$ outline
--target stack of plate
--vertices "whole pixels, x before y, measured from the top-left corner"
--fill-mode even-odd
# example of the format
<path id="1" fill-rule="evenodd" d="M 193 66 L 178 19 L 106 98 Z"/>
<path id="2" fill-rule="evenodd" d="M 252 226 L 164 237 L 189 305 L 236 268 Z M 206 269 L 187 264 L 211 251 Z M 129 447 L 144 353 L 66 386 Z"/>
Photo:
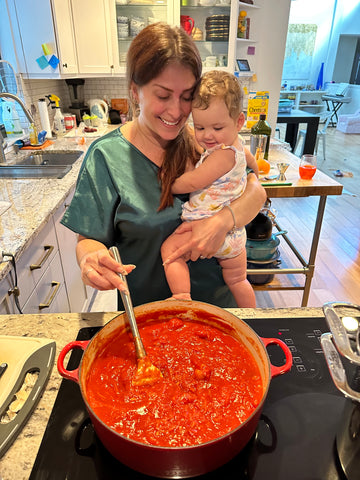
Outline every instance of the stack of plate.
<path id="1" fill-rule="evenodd" d="M 229 35 L 229 31 L 230 15 L 213 15 L 206 18 L 205 26 L 206 32 L 206 41 L 228 41 Z"/>

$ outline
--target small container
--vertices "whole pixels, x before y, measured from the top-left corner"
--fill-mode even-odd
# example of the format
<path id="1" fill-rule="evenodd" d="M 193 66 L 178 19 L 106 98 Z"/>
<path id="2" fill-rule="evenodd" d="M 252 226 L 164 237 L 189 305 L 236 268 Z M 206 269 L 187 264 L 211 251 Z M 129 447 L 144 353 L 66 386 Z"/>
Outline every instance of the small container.
<path id="1" fill-rule="evenodd" d="M 38 143 L 38 136 L 36 127 L 34 123 L 31 123 L 29 128 L 30 144 L 33 145 L 37 145 Z"/>

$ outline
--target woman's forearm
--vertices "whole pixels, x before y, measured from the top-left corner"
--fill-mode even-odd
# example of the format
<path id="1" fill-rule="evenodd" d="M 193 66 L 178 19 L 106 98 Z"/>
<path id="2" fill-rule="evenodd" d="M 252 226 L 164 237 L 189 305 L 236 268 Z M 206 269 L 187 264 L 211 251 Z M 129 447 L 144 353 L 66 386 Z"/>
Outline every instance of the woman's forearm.
<path id="1" fill-rule="evenodd" d="M 249 223 L 260 211 L 267 199 L 266 191 L 259 181 L 255 174 L 250 173 L 247 178 L 247 186 L 242 196 L 231 203 L 231 207 L 234 212 L 236 220 L 236 226 L 241 227 Z"/>
<path id="2" fill-rule="evenodd" d="M 99 242 L 95 240 L 86 238 L 79 234 L 78 238 L 78 242 L 76 248 L 76 255 L 79 266 L 81 266 L 81 263 L 85 258 L 88 254 L 99 251 L 100 250 L 107 250 L 106 246 L 100 242 Z"/>
<path id="3" fill-rule="evenodd" d="M 249 223 L 258 213 L 266 201 L 267 196 L 265 190 L 258 180 L 255 174 L 252 173 L 248 175 L 246 189 L 242 195 L 231 203 L 231 208 L 235 217 L 237 227 L 242 227 Z M 225 231 L 230 231 L 234 225 L 233 217 L 229 209 L 224 208 L 216 215 L 221 215 Z"/>

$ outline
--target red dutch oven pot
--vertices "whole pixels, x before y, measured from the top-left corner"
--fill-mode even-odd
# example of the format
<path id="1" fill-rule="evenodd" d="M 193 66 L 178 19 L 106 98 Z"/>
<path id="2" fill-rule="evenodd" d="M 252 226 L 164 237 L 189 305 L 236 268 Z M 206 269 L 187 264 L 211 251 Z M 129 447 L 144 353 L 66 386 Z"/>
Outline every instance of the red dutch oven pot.
<path id="1" fill-rule="evenodd" d="M 240 339 L 248 348 L 258 364 L 263 384 L 263 398 L 250 417 L 237 428 L 225 435 L 214 440 L 198 445 L 183 447 L 159 447 L 141 443 L 130 439 L 111 429 L 96 415 L 87 399 L 87 378 L 94 360 L 103 347 L 127 327 L 126 313 L 121 314 L 108 323 L 89 341 L 75 341 L 66 345 L 60 353 L 57 364 L 59 372 L 63 377 L 79 384 L 82 396 L 97 435 L 109 452 L 122 463 L 143 474 L 164 478 L 185 478 L 205 474 L 225 464 L 237 455 L 249 441 L 255 432 L 268 391 L 271 378 L 289 371 L 292 364 L 292 356 L 290 350 L 281 340 L 274 338 L 261 338 L 243 321 L 229 312 L 213 305 L 200 302 L 176 301 L 157 301 L 134 308 L 139 328 L 144 322 L 169 320 L 175 316 L 185 319 L 196 320 L 213 326 Z M 285 364 L 279 367 L 271 364 L 265 346 L 276 343 L 283 350 L 285 357 Z M 71 372 L 64 367 L 65 356 L 73 349 L 80 349 L 84 351 L 79 367 Z"/>

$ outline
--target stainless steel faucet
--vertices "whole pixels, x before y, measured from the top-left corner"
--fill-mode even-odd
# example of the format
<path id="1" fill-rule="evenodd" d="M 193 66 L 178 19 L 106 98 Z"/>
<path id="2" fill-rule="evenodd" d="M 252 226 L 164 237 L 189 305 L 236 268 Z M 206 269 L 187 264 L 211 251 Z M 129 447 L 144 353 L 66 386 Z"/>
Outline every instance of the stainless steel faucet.
<path id="1" fill-rule="evenodd" d="M 27 109 L 22 100 L 17 96 L 11 93 L 5 92 L 0 92 L 0 98 L 9 98 L 14 100 L 20 105 L 30 124 L 35 122 L 33 117 Z M 3 138 L 0 132 L 0 163 L 5 163 L 6 159 L 4 150 L 3 145 Z"/>

